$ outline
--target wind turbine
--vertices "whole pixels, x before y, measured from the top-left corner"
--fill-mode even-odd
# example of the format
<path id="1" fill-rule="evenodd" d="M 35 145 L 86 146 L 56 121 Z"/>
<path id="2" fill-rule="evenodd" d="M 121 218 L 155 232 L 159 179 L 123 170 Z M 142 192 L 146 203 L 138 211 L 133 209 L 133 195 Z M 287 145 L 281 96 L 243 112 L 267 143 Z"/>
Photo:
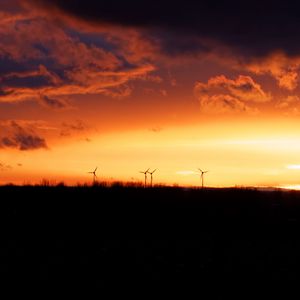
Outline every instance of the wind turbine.
<path id="1" fill-rule="evenodd" d="M 204 174 L 208 172 L 209 171 L 204 171 L 199 168 L 197 169 L 201 172 L 201 176 L 202 188 L 204 188 Z"/>
<path id="2" fill-rule="evenodd" d="M 157 169 L 153 170 L 152 172 L 148 172 L 151 176 L 151 185 L 150 185 L 152 188 L 153 178 L 153 174 Z"/>
<path id="3" fill-rule="evenodd" d="M 138 173 L 143 173 L 145 176 L 145 180 L 144 187 L 146 187 L 147 181 L 147 174 L 150 168 L 149 168 L 145 171 L 141 171 Z"/>
<path id="4" fill-rule="evenodd" d="M 93 174 L 93 183 L 95 184 L 96 179 L 97 177 L 96 172 L 98 167 L 96 167 L 94 171 L 88 172 L 89 174 Z"/>

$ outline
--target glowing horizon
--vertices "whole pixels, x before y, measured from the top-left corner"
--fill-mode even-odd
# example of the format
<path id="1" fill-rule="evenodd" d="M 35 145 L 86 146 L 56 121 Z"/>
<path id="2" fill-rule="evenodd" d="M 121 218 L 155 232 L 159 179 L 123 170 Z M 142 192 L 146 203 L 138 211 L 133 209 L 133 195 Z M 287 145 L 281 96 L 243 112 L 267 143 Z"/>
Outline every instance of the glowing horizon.
<path id="1" fill-rule="evenodd" d="M 176 184 L 184 186 L 200 186 L 199 167 L 210 171 L 205 178 L 205 186 L 212 187 L 247 186 L 290 186 L 298 184 L 297 177 L 300 173 L 298 154 L 300 150 L 300 141 L 290 133 L 290 138 L 281 134 L 271 135 L 267 132 L 261 132 L 259 136 L 255 134 L 244 137 L 243 133 L 248 124 L 239 123 L 238 130 L 235 122 L 225 122 L 218 125 L 208 125 L 211 130 L 208 134 L 202 125 L 166 129 L 156 132 L 145 130 L 128 131 L 91 136 L 91 143 L 81 139 L 70 139 L 68 143 L 57 145 L 55 149 L 46 149 L 29 152 L 15 150 L 5 154 L 8 163 L 22 161 L 23 165 L 16 170 L 8 168 L 2 171 L 2 175 L 6 175 L 5 180 L 1 179 L 1 184 L 12 182 L 21 184 L 25 182 L 39 183 L 43 179 L 62 181 L 68 184 L 91 182 L 92 178 L 88 172 L 98 166 L 97 176 L 99 181 L 108 181 L 143 182 L 143 177 L 138 171 L 149 168 L 158 169 L 154 177 L 154 183 L 165 184 Z M 218 127 L 226 131 L 226 137 L 222 132 L 218 133 Z M 257 126 L 262 126 L 262 122 L 257 121 Z"/>

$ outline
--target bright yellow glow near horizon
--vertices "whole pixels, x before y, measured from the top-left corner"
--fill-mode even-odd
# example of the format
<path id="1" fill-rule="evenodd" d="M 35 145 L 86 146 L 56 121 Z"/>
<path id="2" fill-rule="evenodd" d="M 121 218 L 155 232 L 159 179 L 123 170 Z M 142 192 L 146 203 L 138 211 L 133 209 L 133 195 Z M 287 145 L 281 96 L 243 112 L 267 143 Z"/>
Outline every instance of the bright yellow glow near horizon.
<path id="1" fill-rule="evenodd" d="M 148 169 L 158 169 L 154 177 L 154 183 L 171 184 L 177 184 L 185 186 L 195 186 L 200 185 L 200 178 L 197 169 L 201 168 L 209 171 L 205 176 L 205 185 L 218 187 L 229 186 L 294 186 L 300 183 L 300 139 L 297 132 L 292 130 L 293 124 L 281 123 L 276 125 L 265 122 L 234 122 L 210 123 L 177 128 L 166 128 L 160 132 L 144 131 L 134 131 L 97 136 L 93 136 L 90 143 L 73 139 L 63 145 L 57 145 L 49 150 L 42 150 L 29 152 L 23 151 L 11 151 L 1 153 L 1 159 L 12 166 L 21 161 L 22 167 L 15 167 L 1 172 L 1 185 L 10 182 L 19 184 L 40 182 L 44 178 L 53 181 L 63 181 L 68 184 L 91 182 L 91 176 L 87 172 L 98 166 L 98 179 L 105 181 L 117 180 L 126 181 L 143 182 L 143 175 L 138 172 Z"/>

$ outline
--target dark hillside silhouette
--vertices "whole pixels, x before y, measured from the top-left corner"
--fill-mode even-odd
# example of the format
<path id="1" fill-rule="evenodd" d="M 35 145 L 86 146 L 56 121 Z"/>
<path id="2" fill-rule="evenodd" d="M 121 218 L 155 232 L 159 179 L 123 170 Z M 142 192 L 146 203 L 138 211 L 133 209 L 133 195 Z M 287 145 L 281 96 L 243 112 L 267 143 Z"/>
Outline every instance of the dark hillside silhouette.
<path id="1" fill-rule="evenodd" d="M 300 271 L 300 193 L 277 191 L 271 192 L 237 189 L 201 189 L 124 187 L 116 185 L 109 188 L 99 186 L 89 187 L 19 187 L 9 186 L 0 188 L 1 252 L 0 268 L 4 279 L 1 284 L 28 288 L 38 286 L 55 292 L 58 288 L 74 291 L 80 290 L 96 292 L 99 297 L 104 291 L 134 293 L 140 290 L 142 295 L 164 291 L 183 292 L 192 290 L 202 296 L 206 292 L 210 293 L 212 299 L 228 295 L 235 296 L 237 286 L 246 289 L 244 300 L 251 291 L 255 295 L 258 286 L 271 287 L 273 292 L 283 281 L 296 282 Z"/>

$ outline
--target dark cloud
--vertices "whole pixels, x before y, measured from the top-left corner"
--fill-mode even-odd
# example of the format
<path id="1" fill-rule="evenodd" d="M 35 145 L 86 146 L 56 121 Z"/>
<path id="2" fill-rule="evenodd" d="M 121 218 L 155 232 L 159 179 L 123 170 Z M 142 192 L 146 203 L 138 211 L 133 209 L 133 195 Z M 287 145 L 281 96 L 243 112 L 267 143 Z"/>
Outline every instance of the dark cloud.
<path id="1" fill-rule="evenodd" d="M 69 123 L 63 122 L 62 124 L 62 128 L 60 134 L 62 136 L 71 136 L 73 132 L 74 133 L 77 132 L 81 132 L 87 129 L 87 126 L 81 120 L 77 120 L 73 123 Z"/>
<path id="2" fill-rule="evenodd" d="M 3 137 L 1 140 L 0 145 L 2 144 L 3 147 L 12 147 L 16 148 L 18 146 L 16 142 L 13 138 L 7 137 Z"/>
<path id="3" fill-rule="evenodd" d="M 24 77 L 3 79 L 3 83 L 4 85 L 14 89 L 15 88 L 25 87 L 29 88 L 33 88 L 47 86 L 48 84 L 48 82 L 46 78 L 44 77 L 39 77 L 35 76 L 37 77 Z"/>
<path id="4" fill-rule="evenodd" d="M 83 123 L 83 121 L 79 120 L 77 120 L 73 123 L 62 123 L 62 126 L 65 128 L 69 128 L 67 129 L 78 131 L 82 131 L 86 129 L 86 127 Z"/>
<path id="5" fill-rule="evenodd" d="M 222 43 L 236 48 L 245 53 L 257 56 L 265 55 L 271 51 L 280 49 L 291 55 L 298 54 L 300 50 L 300 37 L 299 33 L 300 23 L 300 17 L 299 12 L 300 4 L 294 1 L 259 1 L 255 0 L 247 3 L 238 0 L 204 1 L 187 0 L 183 1 L 175 1 L 167 0 L 158 2 L 150 0 L 105 1 L 87 0 L 62 1 L 58 0 L 38 0 L 34 2 L 44 5 L 57 7 L 66 13 L 90 22 L 109 23 L 125 26 L 132 26 L 156 30 L 158 27 L 161 34 L 162 29 L 175 32 L 179 38 L 181 48 L 185 51 L 196 48 L 190 39 L 182 43 L 181 36 L 192 35 L 199 37 L 216 40 Z M 204 46 L 200 44 L 201 49 Z"/>
<path id="6" fill-rule="evenodd" d="M 0 137 L 0 148 L 15 148 L 21 150 L 21 151 L 32 150 L 43 148 L 48 148 L 45 139 L 36 134 L 33 129 L 22 126 L 15 121 L 11 121 L 8 129 L 7 127 L 7 132 L 5 136 Z"/>
<path id="7" fill-rule="evenodd" d="M 2 79 L 2 76 L 7 74 L 11 72 L 22 72 L 26 71 L 26 66 L 13 60 L 7 56 L 7 52 L 6 55 L 0 56 L 0 66 L 1 64 L 0 75 Z"/>
<path id="8" fill-rule="evenodd" d="M 20 134 L 16 134 L 14 138 L 15 143 L 18 145 L 19 150 L 30 150 L 42 148 L 47 148 L 47 146 L 44 138 L 42 138 L 36 135 L 34 135 L 23 133 L 18 133 Z"/>
<path id="9" fill-rule="evenodd" d="M 41 95 L 40 97 L 40 101 L 41 105 L 42 105 L 48 108 L 56 110 L 63 110 L 71 107 L 68 103 L 68 102 L 62 99 L 49 97 L 44 95 Z"/>

